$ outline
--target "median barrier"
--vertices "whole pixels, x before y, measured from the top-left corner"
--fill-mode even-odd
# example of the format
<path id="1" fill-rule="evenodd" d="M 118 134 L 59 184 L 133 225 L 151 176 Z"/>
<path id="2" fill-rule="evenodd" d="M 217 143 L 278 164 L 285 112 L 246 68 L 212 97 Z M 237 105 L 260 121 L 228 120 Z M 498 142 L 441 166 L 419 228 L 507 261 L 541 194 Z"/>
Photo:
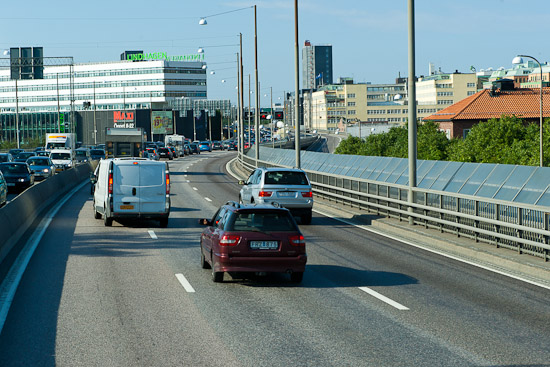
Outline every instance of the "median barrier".
<path id="1" fill-rule="evenodd" d="M 56 202 L 60 198 L 79 184 L 89 178 L 89 174 L 97 165 L 97 161 L 92 161 L 91 163 L 81 164 L 72 169 L 64 171 L 30 187 L 6 205 L 0 209 L 0 281 L 2 281 L 23 246 L 21 241 L 30 230 L 34 230 L 47 212 Z"/>

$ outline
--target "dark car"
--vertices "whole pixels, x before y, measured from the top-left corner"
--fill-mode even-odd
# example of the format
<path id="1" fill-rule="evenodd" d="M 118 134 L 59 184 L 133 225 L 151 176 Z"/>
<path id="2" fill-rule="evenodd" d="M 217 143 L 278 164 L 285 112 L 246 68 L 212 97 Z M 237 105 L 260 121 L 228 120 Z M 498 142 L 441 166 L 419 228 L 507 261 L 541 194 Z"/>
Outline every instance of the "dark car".
<path id="1" fill-rule="evenodd" d="M 55 166 L 49 157 L 44 157 L 36 156 L 28 159 L 27 162 L 35 178 L 35 181 L 44 179 L 53 176 L 55 173 Z"/>
<path id="2" fill-rule="evenodd" d="M 238 150 L 238 147 L 236 142 L 234 141 L 232 141 L 228 143 L 228 147 L 227 150 L 236 150 L 234 151 Z"/>
<path id="3" fill-rule="evenodd" d="M 158 149 L 159 158 L 165 158 L 171 160 L 173 160 L 173 155 L 170 149 L 166 147 L 162 147 Z"/>
<path id="4" fill-rule="evenodd" d="M 171 151 L 174 158 L 178 158 L 179 156 L 178 150 L 173 146 L 168 146 L 167 148 Z"/>
<path id="5" fill-rule="evenodd" d="M 190 146 L 191 154 L 200 154 L 200 150 L 199 145 L 198 143 L 192 143 L 188 146 Z"/>
<path id="6" fill-rule="evenodd" d="M 75 159 L 76 163 L 85 163 L 91 160 L 91 156 L 90 151 L 88 148 L 81 147 L 76 149 L 75 148 L 74 154 L 75 152 Z"/>
<path id="7" fill-rule="evenodd" d="M 187 144 L 187 143 L 183 145 L 183 151 L 184 155 L 190 155 L 192 154 L 190 144 Z"/>
<path id="8" fill-rule="evenodd" d="M 235 202 L 228 202 L 219 209 L 211 220 L 201 219 L 199 223 L 207 226 L 202 233 L 200 239 L 201 255 L 201 265 L 203 269 L 211 268 L 213 282 L 223 282 L 224 272 L 268 273 L 266 272 L 290 273 L 291 281 L 298 283 L 302 281 L 307 258 L 304 238 L 290 212 L 286 209 L 270 205 L 241 205 Z"/>
<path id="9" fill-rule="evenodd" d="M 90 152 L 90 158 L 93 160 L 97 160 L 104 159 L 105 157 L 105 150 L 95 148 L 97 149 L 91 149 Z"/>
<path id="10" fill-rule="evenodd" d="M 24 149 L 14 148 L 9 150 L 9 154 L 10 154 L 14 157 L 16 157 L 19 153 L 24 151 Z"/>
<path id="11" fill-rule="evenodd" d="M 0 207 L 1 207 L 6 204 L 7 200 L 7 196 L 8 188 L 7 183 L 1 171 L 0 172 Z"/>
<path id="12" fill-rule="evenodd" d="M 221 142 L 219 141 L 213 141 L 212 144 L 212 150 L 223 150 L 224 148 Z"/>
<path id="13" fill-rule="evenodd" d="M 13 162 L 9 163 L 0 163 L 0 169 L 2 172 L 7 183 L 8 189 L 10 191 L 21 191 L 33 185 L 34 183 L 34 177 L 30 169 L 28 164 L 25 162 Z"/>
<path id="14" fill-rule="evenodd" d="M 36 153 L 34 152 L 27 152 L 23 151 L 23 152 L 18 153 L 16 157 L 15 158 L 15 162 L 26 162 L 28 158 L 35 156 L 36 156 Z"/>
<path id="15" fill-rule="evenodd" d="M 9 153 L 0 153 L 0 163 L 9 162 L 15 161 L 14 160 L 13 156 Z"/>

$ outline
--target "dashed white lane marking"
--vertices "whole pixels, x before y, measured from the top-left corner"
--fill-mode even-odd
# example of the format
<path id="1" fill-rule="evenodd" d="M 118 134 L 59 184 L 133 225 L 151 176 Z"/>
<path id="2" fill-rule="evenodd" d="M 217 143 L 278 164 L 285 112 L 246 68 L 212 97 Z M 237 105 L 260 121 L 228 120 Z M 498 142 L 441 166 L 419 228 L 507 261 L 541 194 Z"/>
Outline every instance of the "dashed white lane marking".
<path id="1" fill-rule="evenodd" d="M 193 186 L 193 190 L 198 191 L 198 188 L 194 187 Z"/>
<path id="2" fill-rule="evenodd" d="M 149 230 L 148 232 L 151 238 L 154 239 L 158 239 L 158 238 L 153 230 Z"/>
<path id="3" fill-rule="evenodd" d="M 195 291 L 194 289 L 184 276 L 183 274 L 175 274 L 176 277 L 180 283 L 188 293 L 194 293 Z"/>
<path id="4" fill-rule="evenodd" d="M 187 183 L 190 183 L 190 180 L 186 180 Z"/>
<path id="5" fill-rule="evenodd" d="M 359 289 L 386 303 L 400 310 L 408 310 L 410 309 L 397 302 L 367 287 L 359 287 Z"/>
<path id="6" fill-rule="evenodd" d="M 212 201 L 210 198 L 206 197 L 205 196 L 205 200 L 209 202 L 213 202 Z"/>

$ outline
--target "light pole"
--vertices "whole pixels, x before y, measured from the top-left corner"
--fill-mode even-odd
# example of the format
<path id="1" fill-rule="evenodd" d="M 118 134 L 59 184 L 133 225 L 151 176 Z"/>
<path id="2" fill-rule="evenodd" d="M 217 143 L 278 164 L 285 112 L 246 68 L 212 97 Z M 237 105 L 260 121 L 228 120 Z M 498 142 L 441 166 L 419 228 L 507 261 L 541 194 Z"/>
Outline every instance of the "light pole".
<path id="1" fill-rule="evenodd" d="M 539 65 L 540 73 L 540 140 L 539 163 L 540 167 L 544 167 L 543 160 L 543 81 L 542 66 L 540 62 L 534 57 L 526 55 L 518 55 L 513 59 L 512 64 L 519 64 L 523 63 L 522 57 L 530 58 L 534 60 Z"/>
<path id="2" fill-rule="evenodd" d="M 257 26 L 256 5 L 254 5 L 254 19 L 255 41 L 255 99 L 256 102 L 255 107 L 255 149 L 256 167 L 258 167 L 259 155 L 259 135 L 260 113 L 259 115 L 260 107 L 259 80 L 258 79 L 258 57 L 257 34 Z"/>
<path id="3" fill-rule="evenodd" d="M 298 0 L 294 0 L 295 16 L 295 107 L 294 105 L 295 113 L 295 140 L 296 162 L 296 168 L 301 168 L 300 155 L 300 133 L 299 94 L 299 56 L 298 33 Z"/>
<path id="4" fill-rule="evenodd" d="M 417 184 L 416 166 L 417 152 L 417 137 L 416 114 L 416 101 L 415 78 L 415 35 L 414 12 L 414 0 L 408 0 L 408 75 L 408 94 L 409 98 L 408 113 L 408 166 L 409 180 L 408 203 L 413 205 L 414 201 L 414 191 L 413 191 Z M 409 216 L 409 225 L 415 224 L 413 216 Z M 408 211 L 412 213 L 414 208 L 410 205 Z"/>

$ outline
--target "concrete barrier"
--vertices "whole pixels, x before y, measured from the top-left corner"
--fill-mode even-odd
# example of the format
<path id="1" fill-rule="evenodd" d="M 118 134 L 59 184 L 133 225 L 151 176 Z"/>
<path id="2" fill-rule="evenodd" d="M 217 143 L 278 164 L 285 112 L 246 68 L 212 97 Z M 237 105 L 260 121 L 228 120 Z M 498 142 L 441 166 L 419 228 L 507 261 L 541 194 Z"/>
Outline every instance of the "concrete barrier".
<path id="1" fill-rule="evenodd" d="M 29 230 L 33 230 L 42 219 L 44 215 L 55 203 L 58 199 L 85 180 L 89 179 L 89 174 L 97 165 L 97 160 L 93 162 L 79 165 L 72 169 L 64 171 L 49 178 L 42 182 L 36 184 L 26 190 L 0 209 L 0 282 L 4 279 L 5 275 L 18 254 L 22 246 L 18 246 Z"/>

